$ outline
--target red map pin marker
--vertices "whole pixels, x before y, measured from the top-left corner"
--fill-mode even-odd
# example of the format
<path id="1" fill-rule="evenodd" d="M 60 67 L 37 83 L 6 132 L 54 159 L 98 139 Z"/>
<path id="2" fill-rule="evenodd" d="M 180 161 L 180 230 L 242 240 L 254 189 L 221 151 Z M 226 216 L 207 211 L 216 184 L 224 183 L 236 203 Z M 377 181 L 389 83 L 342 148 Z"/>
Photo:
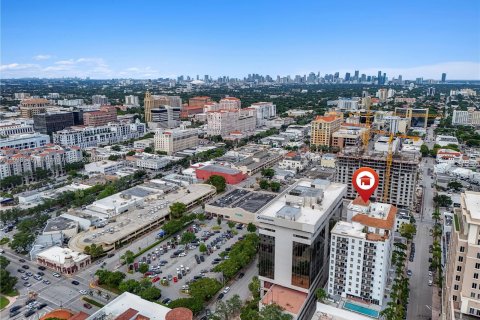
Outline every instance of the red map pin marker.
<path id="1" fill-rule="evenodd" d="M 378 186 L 379 181 L 379 177 L 375 170 L 368 167 L 362 167 L 355 171 L 352 178 L 352 183 L 354 187 L 363 200 L 366 202 L 368 201 L 370 197 Z"/>

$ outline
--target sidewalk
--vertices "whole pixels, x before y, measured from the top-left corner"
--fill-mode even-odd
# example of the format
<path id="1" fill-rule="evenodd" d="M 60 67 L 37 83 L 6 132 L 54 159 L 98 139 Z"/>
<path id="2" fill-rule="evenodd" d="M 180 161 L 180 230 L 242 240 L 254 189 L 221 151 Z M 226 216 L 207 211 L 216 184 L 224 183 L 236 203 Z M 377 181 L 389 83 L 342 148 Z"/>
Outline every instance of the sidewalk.
<path id="1" fill-rule="evenodd" d="M 432 288 L 433 289 L 432 296 L 432 320 L 436 320 L 441 319 L 441 315 L 442 305 L 441 307 L 442 301 L 442 297 L 438 295 L 439 289 L 435 284 Z"/>

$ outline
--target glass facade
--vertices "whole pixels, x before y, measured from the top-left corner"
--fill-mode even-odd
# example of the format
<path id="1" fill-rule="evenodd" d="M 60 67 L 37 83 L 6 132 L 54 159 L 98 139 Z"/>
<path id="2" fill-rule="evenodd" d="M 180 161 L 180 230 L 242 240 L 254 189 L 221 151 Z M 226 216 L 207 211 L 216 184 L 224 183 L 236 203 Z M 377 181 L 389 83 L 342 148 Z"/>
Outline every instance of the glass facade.
<path id="1" fill-rule="evenodd" d="M 315 239 L 311 245 L 300 243 L 294 241 L 292 247 L 292 285 L 308 289 L 322 268 L 324 254 L 325 238 L 325 227 Z"/>
<path id="2" fill-rule="evenodd" d="M 259 275 L 267 278 L 274 279 L 275 273 L 275 237 L 267 235 L 261 234 L 260 233 L 259 250 Z"/>

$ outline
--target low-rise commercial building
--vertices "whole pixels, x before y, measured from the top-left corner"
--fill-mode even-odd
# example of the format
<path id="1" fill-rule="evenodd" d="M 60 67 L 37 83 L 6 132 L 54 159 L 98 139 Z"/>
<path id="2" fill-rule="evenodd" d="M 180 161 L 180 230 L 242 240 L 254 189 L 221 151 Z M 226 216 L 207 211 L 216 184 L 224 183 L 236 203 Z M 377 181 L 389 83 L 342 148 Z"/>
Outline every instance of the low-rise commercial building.
<path id="1" fill-rule="evenodd" d="M 89 174 L 96 174 L 94 173 L 110 175 L 114 174 L 120 169 L 124 167 L 124 163 L 121 161 L 101 160 L 103 161 L 100 161 L 89 163 L 85 165 L 85 171 Z"/>
<path id="2" fill-rule="evenodd" d="M 455 165 L 462 165 L 463 163 L 463 154 L 460 152 L 454 150 L 448 149 L 439 149 L 436 156 L 436 163 L 445 163 Z"/>
<path id="3" fill-rule="evenodd" d="M 232 168 L 220 165 L 209 165 L 197 168 L 195 172 L 196 174 L 196 179 L 207 180 L 213 175 L 221 176 L 225 178 L 227 184 L 235 184 L 239 183 L 245 179 L 245 174 L 239 170 Z"/>
<path id="4" fill-rule="evenodd" d="M 32 99 L 25 99 L 21 101 L 20 112 L 21 117 L 24 118 L 33 118 L 34 115 L 46 112 L 48 108 L 49 101 L 47 99 L 41 98 L 34 98 Z"/>
<path id="5" fill-rule="evenodd" d="M 437 144 L 441 146 L 442 147 L 446 146 L 450 144 L 458 145 L 459 143 L 458 139 L 456 137 L 452 136 L 441 135 L 437 135 L 436 137 L 435 144 Z"/>
<path id="6" fill-rule="evenodd" d="M 36 148 L 43 147 L 50 143 L 50 136 L 45 134 L 35 133 L 25 134 L 9 135 L 8 137 L 4 137 L 0 138 L 0 149 L 14 149 L 18 150 Z"/>
<path id="7" fill-rule="evenodd" d="M 62 130 L 66 128 L 74 125 L 74 117 L 72 112 L 62 111 L 58 111 L 54 112 L 49 112 L 37 114 L 33 116 L 34 125 L 34 129 L 42 134 L 46 134 L 50 135 L 54 132 Z"/>
<path id="8" fill-rule="evenodd" d="M 44 266 L 56 272 L 70 275 L 80 271 L 86 268 L 91 262 L 91 258 L 89 255 L 71 250 L 67 248 L 63 248 L 58 246 L 54 246 L 40 252 L 36 255 L 36 263 L 39 265 Z"/>
<path id="9" fill-rule="evenodd" d="M 114 122 L 117 121 L 117 116 L 116 107 L 112 106 L 102 106 L 99 111 L 84 112 L 83 117 L 84 125 L 89 126 L 101 126 L 106 125 L 110 122 Z"/>
<path id="10" fill-rule="evenodd" d="M 134 144 L 134 148 L 144 149 L 147 148 L 154 148 L 154 138 L 147 138 L 149 139 L 144 139 L 135 141 Z"/>

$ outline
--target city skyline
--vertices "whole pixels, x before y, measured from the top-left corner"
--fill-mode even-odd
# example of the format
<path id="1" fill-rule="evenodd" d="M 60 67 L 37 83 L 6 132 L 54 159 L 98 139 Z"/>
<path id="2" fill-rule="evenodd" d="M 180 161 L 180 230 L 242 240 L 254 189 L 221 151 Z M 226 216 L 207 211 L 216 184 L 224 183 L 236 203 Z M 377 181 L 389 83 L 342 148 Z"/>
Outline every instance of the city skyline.
<path id="1" fill-rule="evenodd" d="M 204 75 L 242 77 L 252 72 L 269 76 L 303 75 L 312 72 L 324 74 L 339 72 L 342 77 L 347 73 L 358 69 L 362 73 L 373 75 L 380 69 L 388 75 L 412 80 L 418 77 L 439 80 L 445 71 L 449 80 L 480 80 L 480 40 L 478 32 L 480 28 L 480 2 L 468 1 L 454 10 L 448 1 L 414 3 L 398 5 L 380 2 L 372 3 L 367 12 L 362 4 L 353 2 L 330 3 L 304 2 L 300 5 L 286 2 L 269 2 L 255 3 L 255 7 L 249 2 L 232 4 L 216 1 L 199 4 L 195 2 L 181 3 L 125 2 L 114 8 L 107 2 L 63 2 L 55 1 L 39 2 L 24 0 L 1 3 L 2 55 L 1 78 L 39 77 L 89 77 L 93 79 L 126 78 L 150 78 Z M 462 21 L 462 24 L 451 24 L 446 21 Z"/>

